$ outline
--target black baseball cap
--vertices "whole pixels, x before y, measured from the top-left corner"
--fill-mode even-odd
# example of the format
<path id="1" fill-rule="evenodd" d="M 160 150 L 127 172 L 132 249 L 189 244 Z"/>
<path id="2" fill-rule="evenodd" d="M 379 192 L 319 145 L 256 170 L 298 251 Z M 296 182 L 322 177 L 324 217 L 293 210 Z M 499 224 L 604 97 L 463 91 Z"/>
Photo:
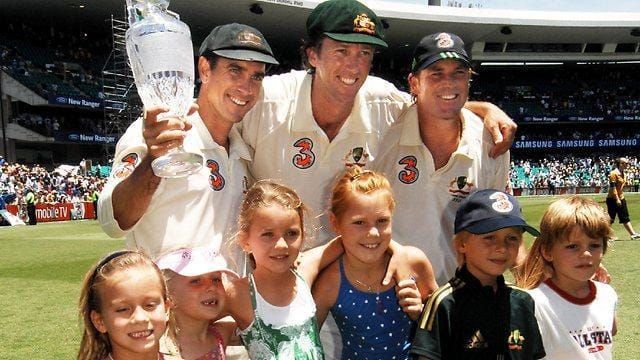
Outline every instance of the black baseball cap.
<path id="1" fill-rule="evenodd" d="M 423 69 L 440 60 L 447 59 L 453 59 L 459 61 L 470 67 L 470 59 L 464 47 L 464 43 L 461 38 L 454 34 L 442 32 L 424 36 L 414 49 L 412 60 L 411 72 L 416 72 Z"/>
<path id="2" fill-rule="evenodd" d="M 261 32 L 251 26 L 235 23 L 218 26 L 213 29 L 200 46 L 199 54 L 203 55 L 209 51 L 219 56 L 227 58 L 248 61 L 253 61 L 276 65 L 279 64 L 275 58 L 269 45 Z"/>
<path id="3" fill-rule="evenodd" d="M 356 0 L 329 0 L 321 3 L 315 7 L 308 17 L 306 25 L 308 35 L 311 39 L 315 40 L 324 35 L 336 41 L 352 43 L 364 43 L 384 47 L 388 47 L 387 43 L 383 40 L 384 36 L 382 23 L 374 12 L 362 3 Z"/>
<path id="4" fill-rule="evenodd" d="M 529 233 L 534 236 L 540 236 L 539 231 L 527 224 L 523 217 L 521 209 L 516 199 L 510 194 L 494 189 L 478 190 L 462 201 L 459 208 L 456 213 L 454 229 L 456 234 L 463 230 L 467 231 L 474 234 L 485 234 L 505 228 L 510 227 L 520 227 Z"/>

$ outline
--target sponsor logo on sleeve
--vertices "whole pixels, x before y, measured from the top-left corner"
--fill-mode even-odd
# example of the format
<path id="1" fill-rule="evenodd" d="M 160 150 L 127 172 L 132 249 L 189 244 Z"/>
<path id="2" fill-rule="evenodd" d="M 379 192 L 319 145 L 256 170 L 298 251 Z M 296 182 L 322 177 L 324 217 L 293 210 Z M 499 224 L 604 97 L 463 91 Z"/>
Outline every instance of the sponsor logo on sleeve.
<path id="1" fill-rule="evenodd" d="M 135 169 L 139 161 L 139 155 L 136 153 L 130 153 L 121 158 L 118 164 L 115 168 L 113 172 L 113 177 L 117 179 L 123 179 L 129 176 Z"/>

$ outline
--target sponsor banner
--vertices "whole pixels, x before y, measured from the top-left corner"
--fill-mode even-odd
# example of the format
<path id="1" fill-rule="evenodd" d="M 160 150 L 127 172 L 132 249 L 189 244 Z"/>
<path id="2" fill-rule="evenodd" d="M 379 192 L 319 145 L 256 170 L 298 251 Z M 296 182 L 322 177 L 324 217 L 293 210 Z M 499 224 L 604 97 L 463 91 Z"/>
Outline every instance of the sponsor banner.
<path id="1" fill-rule="evenodd" d="M 613 118 L 618 121 L 640 121 L 640 115 L 617 115 L 613 116 Z"/>
<path id="2" fill-rule="evenodd" d="M 607 193 L 609 189 L 605 186 L 581 186 L 579 187 L 556 187 L 555 191 L 555 195 L 580 194 L 592 194 Z M 514 196 L 548 195 L 551 195 L 548 187 L 543 187 L 539 188 L 512 188 Z M 634 190 L 632 185 L 630 186 L 625 186 L 624 191 L 631 194 Z"/>
<path id="3" fill-rule="evenodd" d="M 578 149 L 608 148 L 629 147 L 640 147 L 640 139 L 572 139 L 570 140 L 518 140 L 513 143 L 512 149 L 569 149 L 573 148 Z"/>
<path id="4" fill-rule="evenodd" d="M 583 122 L 600 122 L 605 120 L 611 120 L 608 118 L 603 117 L 605 116 L 568 116 L 568 121 L 576 122 L 574 121 Z"/>
<path id="5" fill-rule="evenodd" d="M 559 121 L 560 117 L 556 116 L 523 116 L 519 118 L 520 121 L 527 122 L 555 122 Z"/>
<path id="6" fill-rule="evenodd" d="M 304 7 L 305 5 L 305 1 L 299 0 L 262 0 L 265 2 L 278 4 L 291 5 L 289 6 Z M 313 7 L 313 5 L 308 3 L 310 2 L 306 0 L 307 6 L 305 7 Z"/>
<path id="7" fill-rule="evenodd" d="M 107 144 L 115 144 L 118 139 L 116 135 L 105 135 L 101 134 L 89 133 L 67 132 L 58 131 L 54 133 L 54 138 L 56 141 L 73 142 L 84 143 Z"/>
<path id="8" fill-rule="evenodd" d="M 74 97 L 59 95 L 50 95 L 48 100 L 50 104 L 59 105 L 65 105 L 75 107 L 81 107 L 95 109 L 101 109 L 103 105 L 101 100 L 82 97 Z"/>
<path id="9" fill-rule="evenodd" d="M 562 115 L 558 116 L 550 115 L 549 116 L 543 115 L 520 115 L 514 117 L 520 122 L 541 122 L 545 123 L 560 122 L 586 122 L 595 123 L 605 121 L 640 121 L 640 115 L 631 115 L 614 114 L 610 115 Z"/>
<path id="10" fill-rule="evenodd" d="M 38 222 L 43 222 L 62 221 L 71 219 L 71 208 L 73 208 L 73 204 L 57 204 L 36 204 L 36 217 Z"/>
<path id="11" fill-rule="evenodd" d="M 95 219 L 95 210 L 92 202 L 78 202 L 75 203 L 36 204 L 36 214 L 37 222 L 46 222 L 61 221 L 83 219 Z M 19 209 L 17 205 L 7 205 L 7 210 L 12 214 L 16 216 L 18 215 Z"/>

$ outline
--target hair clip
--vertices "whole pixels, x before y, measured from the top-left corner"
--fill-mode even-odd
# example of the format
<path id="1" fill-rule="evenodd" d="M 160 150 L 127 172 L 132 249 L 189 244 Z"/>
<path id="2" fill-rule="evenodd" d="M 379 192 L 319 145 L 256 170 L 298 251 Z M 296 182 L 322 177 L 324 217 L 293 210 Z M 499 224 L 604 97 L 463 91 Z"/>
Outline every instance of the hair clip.
<path id="1" fill-rule="evenodd" d="M 350 181 L 353 181 L 358 179 L 362 176 L 366 174 L 371 174 L 374 172 L 370 170 L 364 170 L 360 173 L 355 175 L 350 178 Z"/>

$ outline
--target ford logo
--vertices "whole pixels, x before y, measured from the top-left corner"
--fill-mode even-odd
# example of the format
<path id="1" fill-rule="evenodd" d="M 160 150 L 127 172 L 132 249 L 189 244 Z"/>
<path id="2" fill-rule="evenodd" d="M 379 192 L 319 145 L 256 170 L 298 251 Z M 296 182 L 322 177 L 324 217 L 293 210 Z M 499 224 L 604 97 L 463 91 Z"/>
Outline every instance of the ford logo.
<path id="1" fill-rule="evenodd" d="M 60 96 L 56 98 L 56 102 L 66 104 L 67 102 L 67 98 L 62 96 Z"/>
<path id="2" fill-rule="evenodd" d="M 75 141 L 79 140 L 79 135 L 75 134 L 71 134 L 68 136 L 69 140 Z"/>

